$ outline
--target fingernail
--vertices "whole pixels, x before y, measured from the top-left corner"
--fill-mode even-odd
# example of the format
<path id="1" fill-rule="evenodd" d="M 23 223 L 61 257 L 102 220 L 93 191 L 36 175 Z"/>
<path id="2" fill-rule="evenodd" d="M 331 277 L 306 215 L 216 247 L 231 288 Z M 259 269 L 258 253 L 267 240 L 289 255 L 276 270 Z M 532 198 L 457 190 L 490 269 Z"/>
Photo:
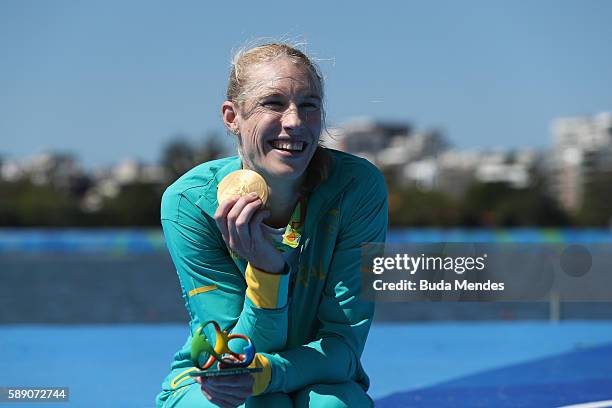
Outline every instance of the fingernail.
<path id="1" fill-rule="evenodd" d="M 252 192 L 248 194 L 250 195 L 248 196 L 252 197 L 256 197 L 258 196 L 256 192 Z"/>

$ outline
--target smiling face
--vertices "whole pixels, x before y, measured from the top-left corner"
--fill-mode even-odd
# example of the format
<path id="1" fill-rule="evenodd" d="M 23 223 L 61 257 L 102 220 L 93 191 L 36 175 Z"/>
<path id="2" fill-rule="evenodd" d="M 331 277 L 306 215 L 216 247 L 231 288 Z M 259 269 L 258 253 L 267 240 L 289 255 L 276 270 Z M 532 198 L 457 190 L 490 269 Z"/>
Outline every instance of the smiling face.
<path id="1" fill-rule="evenodd" d="M 239 134 L 239 147 L 245 167 L 259 173 L 269 182 L 290 180 L 299 182 L 316 150 L 321 132 L 321 94 L 308 68 L 295 63 L 288 58 L 282 57 L 274 61 L 251 66 L 248 77 L 248 98 L 240 107 L 230 102 L 224 103 L 232 105 L 235 116 L 229 123 L 230 127 L 237 130 Z M 226 111 L 224 109 L 224 118 L 228 124 Z"/>

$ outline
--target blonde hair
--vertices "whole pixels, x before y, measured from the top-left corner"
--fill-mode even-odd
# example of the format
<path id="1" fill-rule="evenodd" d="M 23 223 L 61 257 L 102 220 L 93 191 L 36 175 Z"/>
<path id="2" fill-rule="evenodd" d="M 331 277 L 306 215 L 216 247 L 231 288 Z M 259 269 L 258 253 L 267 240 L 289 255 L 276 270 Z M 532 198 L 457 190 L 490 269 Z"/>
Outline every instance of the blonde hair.
<path id="1" fill-rule="evenodd" d="M 227 100 L 232 102 L 240 108 L 244 107 L 245 103 L 252 98 L 254 92 L 260 84 L 252 84 L 249 77 L 250 68 L 259 64 L 271 62 L 281 58 L 288 58 L 295 64 L 305 67 L 310 73 L 311 86 L 315 87 L 321 98 L 321 119 L 325 129 L 325 112 L 323 107 L 324 93 L 324 81 L 318 66 L 303 52 L 297 48 L 285 43 L 273 42 L 251 47 L 246 47 L 236 52 L 232 60 L 226 95 Z M 321 144 L 321 141 L 314 154 L 308 167 L 305 181 L 302 187 L 304 193 L 309 192 L 328 177 L 331 164 L 331 156 Z"/>
<path id="2" fill-rule="evenodd" d="M 294 63 L 302 66 L 309 70 L 311 78 L 311 83 L 319 93 L 322 101 L 323 99 L 323 78 L 317 65 L 305 54 L 297 48 L 283 43 L 267 43 L 255 47 L 242 49 L 236 52 L 232 60 L 231 67 L 226 96 L 228 100 L 242 106 L 250 97 L 255 86 L 249 83 L 249 68 L 259 64 L 271 62 L 283 57 L 289 59 Z"/>

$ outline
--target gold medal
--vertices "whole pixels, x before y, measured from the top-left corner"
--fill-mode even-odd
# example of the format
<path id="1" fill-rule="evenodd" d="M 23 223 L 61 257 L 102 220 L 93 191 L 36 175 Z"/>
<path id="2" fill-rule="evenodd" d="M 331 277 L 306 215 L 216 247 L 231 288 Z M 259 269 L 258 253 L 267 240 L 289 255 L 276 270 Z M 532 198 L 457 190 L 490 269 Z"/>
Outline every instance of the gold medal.
<path id="1" fill-rule="evenodd" d="M 239 197 L 255 192 L 262 201 L 263 205 L 266 205 L 269 195 L 268 187 L 263 177 L 254 171 L 246 169 L 234 171 L 225 176 L 218 185 L 217 198 L 219 204 L 231 197 L 239 196 Z"/>

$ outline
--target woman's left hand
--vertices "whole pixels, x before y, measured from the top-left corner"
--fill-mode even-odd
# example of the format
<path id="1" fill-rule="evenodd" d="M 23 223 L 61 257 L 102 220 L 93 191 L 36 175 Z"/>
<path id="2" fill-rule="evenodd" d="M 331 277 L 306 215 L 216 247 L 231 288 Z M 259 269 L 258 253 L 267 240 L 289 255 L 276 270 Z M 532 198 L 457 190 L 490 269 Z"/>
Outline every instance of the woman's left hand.
<path id="1" fill-rule="evenodd" d="M 245 403 L 246 399 L 252 395 L 252 389 L 254 380 L 252 375 L 248 374 L 243 374 L 239 375 L 224 376 L 204 378 L 200 377 L 196 377 L 196 381 L 201 385 L 201 391 L 208 400 L 222 408 L 233 408 Z"/>

